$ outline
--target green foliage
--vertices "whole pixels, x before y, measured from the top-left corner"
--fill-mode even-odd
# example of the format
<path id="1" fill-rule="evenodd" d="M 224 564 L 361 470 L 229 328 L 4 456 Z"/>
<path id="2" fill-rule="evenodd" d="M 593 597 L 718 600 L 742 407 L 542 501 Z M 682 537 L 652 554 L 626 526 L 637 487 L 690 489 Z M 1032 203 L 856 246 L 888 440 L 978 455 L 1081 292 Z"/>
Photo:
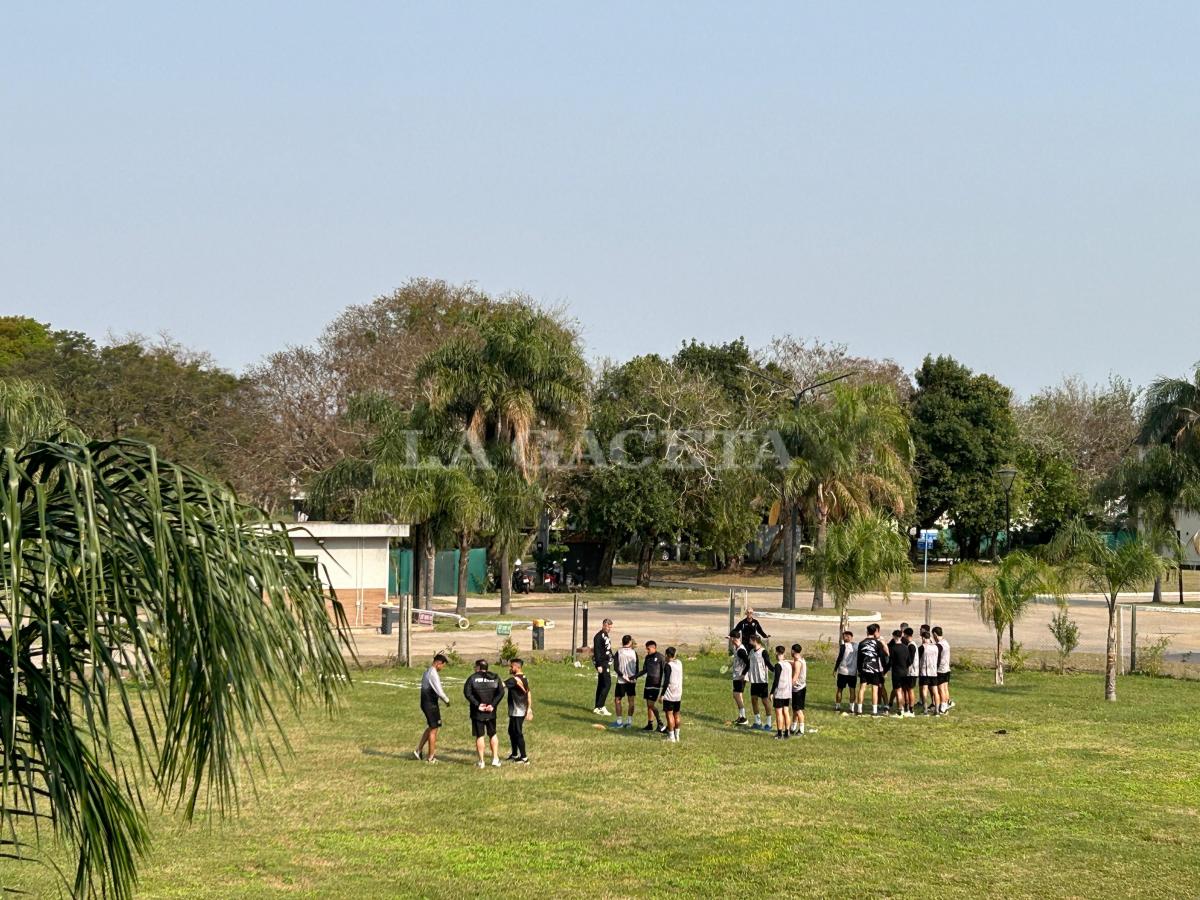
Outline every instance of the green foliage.
<path id="1" fill-rule="evenodd" d="M 869 592 L 882 592 L 889 598 L 893 585 L 899 585 L 907 602 L 911 568 L 907 553 L 909 543 L 897 530 L 894 523 L 882 515 L 872 512 L 856 512 L 844 521 L 835 523 L 830 527 L 825 547 L 810 558 L 811 569 L 821 578 L 837 609 L 844 615 L 853 598 Z"/>
<path id="2" fill-rule="evenodd" d="M 989 375 L 976 375 L 949 357 L 927 357 L 916 375 L 918 390 L 913 401 L 913 438 L 916 448 L 916 466 L 920 476 L 917 493 L 917 515 L 922 526 L 929 527 L 945 513 L 953 519 L 955 533 L 963 558 L 977 558 L 983 539 L 1004 529 L 1004 491 L 995 474 L 998 468 L 1010 462 L 1017 446 L 1016 429 L 1010 405 L 1011 392 Z"/>
<path id="3" fill-rule="evenodd" d="M 1137 668 L 1137 673 L 1153 677 L 1158 677 L 1162 674 L 1165 654 L 1171 643 L 1171 638 L 1165 634 L 1155 640 L 1141 644 L 1138 649 Z"/>
<path id="4" fill-rule="evenodd" d="M 139 860 L 148 847 L 147 813 L 133 773 L 152 771 L 151 791 L 190 817 L 202 803 L 224 811 L 237 803 L 248 764 L 264 762 L 280 751 L 279 715 L 314 699 L 330 707 L 348 676 L 337 638 L 330 629 L 322 587 L 294 555 L 289 537 L 212 481 L 160 458 L 153 448 L 131 441 L 76 443 L 59 441 L 4 448 L 0 459 L 6 488 L 0 510 L 0 822 L 9 850 L 37 854 L 42 825 L 77 853 L 72 894 L 131 897 Z M 334 602 L 339 628 L 346 626 L 340 605 Z"/>
<path id="5" fill-rule="evenodd" d="M 1069 617 L 1069 608 L 1065 603 L 1061 603 L 1058 611 L 1052 618 L 1048 627 L 1057 644 L 1058 650 L 1059 673 L 1063 674 L 1070 655 L 1079 646 L 1079 631 L 1077 623 Z"/>
<path id="6" fill-rule="evenodd" d="M 511 635 L 505 637 L 499 655 L 502 662 L 507 663 L 512 660 L 520 657 L 520 652 L 517 646 L 512 639 Z"/>
<path id="7" fill-rule="evenodd" d="M 1029 656 L 1024 650 L 1021 642 L 1014 642 L 1011 646 L 1005 649 L 1003 655 L 1003 665 L 1006 672 L 1011 673 L 1017 673 L 1025 671 Z"/>
<path id="8" fill-rule="evenodd" d="M 30 357 L 53 350 L 54 343 L 49 326 L 27 317 L 17 316 L 0 316 L 0 374 L 8 371 L 14 364 L 18 364 Z"/>

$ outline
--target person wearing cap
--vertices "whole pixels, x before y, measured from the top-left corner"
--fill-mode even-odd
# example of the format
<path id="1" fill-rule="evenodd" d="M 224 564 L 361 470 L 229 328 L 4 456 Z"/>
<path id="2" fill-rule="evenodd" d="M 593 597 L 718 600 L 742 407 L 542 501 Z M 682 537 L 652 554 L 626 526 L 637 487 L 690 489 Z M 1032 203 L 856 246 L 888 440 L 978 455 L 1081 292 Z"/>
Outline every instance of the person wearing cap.
<path id="1" fill-rule="evenodd" d="M 475 672 L 465 680 L 464 694 L 469 707 L 473 734 L 475 738 L 478 758 L 477 768 L 485 768 L 485 747 L 490 743 L 493 767 L 500 767 L 496 729 L 496 708 L 505 693 L 505 688 L 498 676 L 488 670 L 488 663 L 484 658 L 475 661 Z"/>
<path id="2" fill-rule="evenodd" d="M 593 661 L 597 674 L 597 682 L 594 708 L 593 712 L 597 715 L 608 716 L 613 715 L 606 707 L 607 699 L 611 685 L 611 677 L 610 673 L 613 657 L 610 634 L 614 622 L 609 618 L 605 618 L 602 623 L 602 629 L 595 634 L 592 644 Z"/>
<path id="3" fill-rule="evenodd" d="M 731 638 L 736 636 L 741 640 L 742 646 L 749 648 L 751 637 L 757 637 L 762 641 L 770 637 L 763 629 L 760 622 L 756 619 L 752 608 L 747 608 L 745 615 L 734 627 L 729 636 Z"/>

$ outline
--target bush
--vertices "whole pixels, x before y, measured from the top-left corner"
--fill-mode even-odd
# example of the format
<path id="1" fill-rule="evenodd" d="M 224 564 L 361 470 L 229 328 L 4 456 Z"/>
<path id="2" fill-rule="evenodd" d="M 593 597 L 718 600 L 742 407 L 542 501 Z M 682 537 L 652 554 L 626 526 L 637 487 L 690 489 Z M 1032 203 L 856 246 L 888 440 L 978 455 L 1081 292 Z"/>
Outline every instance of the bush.
<path id="1" fill-rule="evenodd" d="M 505 639 L 500 651 L 500 660 L 505 663 L 520 656 L 520 652 L 513 640 L 510 634 Z"/>
<path id="2" fill-rule="evenodd" d="M 696 655 L 700 657 L 724 657 L 729 655 L 727 649 L 728 643 L 728 639 L 722 638 L 718 638 L 711 628 L 707 629 L 696 651 Z"/>
<path id="3" fill-rule="evenodd" d="M 1005 650 L 1002 655 L 1003 664 L 1006 671 L 1010 673 L 1018 673 L 1026 670 L 1029 654 L 1024 651 L 1021 642 L 1014 642 L 1011 647 Z"/>
<path id="4" fill-rule="evenodd" d="M 1069 617 L 1069 610 L 1064 604 L 1052 619 L 1048 627 L 1058 646 L 1059 673 L 1063 674 L 1070 655 L 1077 647 L 1079 643 L 1079 631 L 1077 623 Z"/>
<path id="5" fill-rule="evenodd" d="M 1171 642 L 1170 637 L 1164 635 L 1159 637 L 1156 641 L 1140 645 L 1138 652 L 1138 663 L 1136 671 L 1140 674 L 1157 677 L 1162 674 L 1165 653 Z"/>

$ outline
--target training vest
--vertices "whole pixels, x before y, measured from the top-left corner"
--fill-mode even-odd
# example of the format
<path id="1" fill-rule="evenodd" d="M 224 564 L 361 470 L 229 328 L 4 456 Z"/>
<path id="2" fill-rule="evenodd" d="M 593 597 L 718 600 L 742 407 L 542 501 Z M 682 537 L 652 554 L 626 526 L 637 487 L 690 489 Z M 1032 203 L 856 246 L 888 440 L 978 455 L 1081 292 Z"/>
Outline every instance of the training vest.
<path id="1" fill-rule="evenodd" d="M 838 665 L 836 673 L 845 676 L 857 676 L 857 645 L 851 641 L 842 643 L 841 661 Z"/>
<path id="2" fill-rule="evenodd" d="M 926 642 L 921 645 L 919 653 L 920 661 L 920 675 L 926 677 L 934 677 L 937 673 L 937 648 L 935 644 L 931 642 Z"/>
<path id="3" fill-rule="evenodd" d="M 807 662 L 801 657 L 792 661 L 793 670 L 792 685 L 793 694 L 801 690 L 806 688 L 807 674 Z"/>
<path id="4" fill-rule="evenodd" d="M 749 664 L 748 673 L 750 682 L 755 683 L 764 684 L 769 683 L 771 670 L 766 657 L 765 652 L 761 647 L 757 650 L 749 650 Z"/>
<path id="5" fill-rule="evenodd" d="M 911 652 L 911 660 L 906 673 L 908 677 L 917 677 L 919 674 L 919 663 L 917 649 L 916 645 L 910 642 L 904 646 Z"/>
<path id="6" fill-rule="evenodd" d="M 787 660 L 781 660 L 776 664 L 780 666 L 779 682 L 774 692 L 775 699 L 783 699 L 790 700 L 792 689 L 792 670 L 791 663 Z"/>
<path id="7" fill-rule="evenodd" d="M 732 680 L 736 681 L 745 680 L 749 666 L 748 651 L 743 647 L 738 646 L 733 655 L 731 670 Z"/>
<path id="8" fill-rule="evenodd" d="M 682 661 L 673 658 L 667 665 L 669 681 L 662 697 L 663 701 L 681 702 L 683 689 L 683 670 Z"/>
<path id="9" fill-rule="evenodd" d="M 936 670 L 938 674 L 950 673 L 950 646 L 948 641 L 943 638 L 938 643 L 941 652 L 937 653 L 938 661 Z"/>
<path id="10" fill-rule="evenodd" d="M 618 675 L 631 681 L 636 678 L 638 671 L 638 660 L 636 651 L 629 647 L 622 647 L 617 651 L 615 661 L 615 667 Z"/>

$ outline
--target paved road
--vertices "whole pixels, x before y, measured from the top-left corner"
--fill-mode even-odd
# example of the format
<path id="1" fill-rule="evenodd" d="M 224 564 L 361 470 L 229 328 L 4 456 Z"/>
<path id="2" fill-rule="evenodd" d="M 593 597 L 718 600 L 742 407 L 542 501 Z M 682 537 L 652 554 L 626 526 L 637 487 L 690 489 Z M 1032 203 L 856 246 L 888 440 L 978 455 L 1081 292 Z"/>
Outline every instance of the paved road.
<path id="1" fill-rule="evenodd" d="M 640 645 L 653 637 L 661 648 L 673 643 L 695 647 L 706 641 L 720 642 L 728 628 L 728 591 L 692 585 L 696 598 L 662 601 L 592 597 L 590 602 L 589 631 L 594 632 L 606 615 L 614 619 L 614 638 L 630 632 Z M 867 596 L 854 605 L 881 611 L 883 628 L 890 632 L 902 619 L 915 624 L 923 618 L 925 596 L 930 597 L 933 622 L 942 626 L 953 648 L 991 650 L 996 640 L 979 618 L 974 601 L 962 596 L 913 594 L 906 605 L 894 597 L 890 604 L 880 596 Z M 1187 660 L 1189 652 L 1200 663 L 1200 609 L 1176 615 L 1172 603 L 1153 608 L 1139 603 L 1138 642 L 1141 646 L 1164 635 L 1170 638 L 1169 659 Z M 430 627 L 414 626 L 412 641 L 413 656 L 421 659 L 449 646 L 464 657 L 495 654 L 504 639 L 490 630 L 435 631 Z M 524 617 L 554 619 L 557 626 L 547 631 L 547 651 L 570 651 L 571 599 L 536 596 L 514 601 L 514 613 Z M 1104 650 L 1107 628 L 1107 610 L 1099 597 L 1072 598 L 1071 615 L 1080 628 L 1080 653 L 1101 654 Z M 772 617 L 764 617 L 764 627 L 774 638 L 811 645 L 820 640 L 835 642 L 837 619 L 815 622 Z M 1035 605 L 1017 625 L 1016 637 L 1027 650 L 1054 651 L 1056 644 L 1047 628 L 1056 606 L 1049 602 Z M 355 636 L 359 655 L 365 660 L 381 659 L 396 653 L 396 637 L 361 632 Z M 759 612 L 774 613 L 780 608 L 781 592 L 757 591 L 749 596 Z M 499 613 L 498 601 L 472 600 L 469 614 L 474 623 Z M 531 646 L 529 632 L 516 628 L 512 638 L 522 650 Z M 855 632 L 863 631 L 865 624 L 855 624 Z"/>

